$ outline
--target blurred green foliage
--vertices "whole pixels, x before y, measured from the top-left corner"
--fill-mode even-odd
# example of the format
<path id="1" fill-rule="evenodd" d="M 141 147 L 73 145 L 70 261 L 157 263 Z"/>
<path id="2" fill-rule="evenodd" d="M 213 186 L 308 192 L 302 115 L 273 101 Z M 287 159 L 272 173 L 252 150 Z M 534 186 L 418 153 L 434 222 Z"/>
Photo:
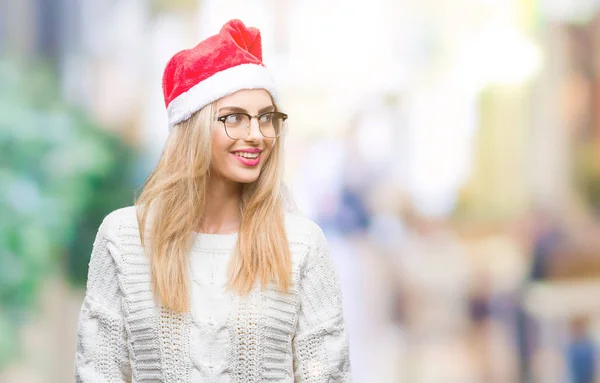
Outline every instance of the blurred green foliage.
<path id="1" fill-rule="evenodd" d="M 50 67 L 39 64 L 31 65 L 13 60 L 0 61 L 0 349 L 0 369 L 18 354 L 17 327 L 24 322 L 34 303 L 46 276 L 54 272 L 67 272 L 70 282 L 81 285 L 85 282 L 92 245 L 98 226 L 105 215 L 113 209 L 131 204 L 133 197 L 133 174 L 136 153 L 118 138 L 95 125 L 82 111 L 67 104 L 61 98 L 60 89 L 55 73 Z"/>
<path id="2" fill-rule="evenodd" d="M 600 164 L 598 160 L 597 148 L 597 144 L 592 140 L 588 140 L 583 143 L 579 143 L 575 153 L 574 168 L 575 182 L 582 194 L 585 200 L 596 213 L 600 215 Z"/>

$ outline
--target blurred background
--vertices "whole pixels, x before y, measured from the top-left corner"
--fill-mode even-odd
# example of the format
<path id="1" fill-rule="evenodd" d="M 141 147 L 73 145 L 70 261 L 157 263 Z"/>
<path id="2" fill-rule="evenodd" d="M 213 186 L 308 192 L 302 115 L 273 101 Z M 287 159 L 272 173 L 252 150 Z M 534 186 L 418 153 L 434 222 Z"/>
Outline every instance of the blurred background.
<path id="1" fill-rule="evenodd" d="M 100 222 L 110 211 L 133 203 L 133 194 L 155 165 L 168 132 L 161 88 L 162 69 L 173 54 L 214 33 L 231 17 L 262 30 L 264 58 L 281 90 L 281 107 L 291 116 L 286 144 L 286 178 L 302 213 L 316 220 L 325 230 L 341 280 L 355 382 L 559 383 L 600 383 L 598 370 L 600 331 L 600 1 L 590 0 L 165 0 L 1 0 L 0 5 L 0 383 L 72 382 L 77 317 L 82 303 L 92 243 Z"/>

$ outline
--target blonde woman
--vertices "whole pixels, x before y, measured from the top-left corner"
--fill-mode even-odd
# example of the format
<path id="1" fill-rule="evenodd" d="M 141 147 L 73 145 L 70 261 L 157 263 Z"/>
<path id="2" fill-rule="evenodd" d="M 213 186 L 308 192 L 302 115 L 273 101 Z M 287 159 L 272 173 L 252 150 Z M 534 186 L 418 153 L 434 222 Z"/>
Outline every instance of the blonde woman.
<path id="1" fill-rule="evenodd" d="M 75 371 L 76 382 L 350 382 L 349 354 L 337 277 L 322 230 L 312 221 L 285 212 L 281 171 L 282 143 L 287 115 L 279 111 L 271 78 L 263 64 L 260 32 L 235 19 L 225 24 L 220 33 L 199 43 L 196 47 L 177 53 L 167 64 L 162 82 L 168 114 L 170 133 L 158 165 L 145 184 L 134 206 L 112 212 L 105 218 L 98 231 L 91 258 L 85 299 L 80 313 Z"/>

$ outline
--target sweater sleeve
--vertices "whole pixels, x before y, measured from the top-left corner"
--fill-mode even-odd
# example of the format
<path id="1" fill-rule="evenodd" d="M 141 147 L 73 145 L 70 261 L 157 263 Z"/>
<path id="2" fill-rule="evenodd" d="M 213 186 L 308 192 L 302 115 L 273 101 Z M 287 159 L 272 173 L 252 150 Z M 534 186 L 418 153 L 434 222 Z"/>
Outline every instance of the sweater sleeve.
<path id="1" fill-rule="evenodd" d="M 85 298 L 79 315 L 77 333 L 77 348 L 75 362 L 75 379 L 76 383 L 97 382 L 131 382 L 131 374 L 122 307 L 122 296 L 118 281 L 116 260 L 118 251 L 117 244 L 113 233 L 116 229 L 115 219 L 110 214 L 100 226 L 93 247 L 89 267 Z"/>
<path id="2" fill-rule="evenodd" d="M 315 224 L 313 230 L 310 248 L 301 272 L 299 287 L 300 304 L 296 331 L 293 341 L 294 374 L 296 383 L 320 383 L 332 382 L 347 383 L 351 382 L 349 357 L 349 347 L 342 310 L 342 299 L 338 276 L 334 268 L 326 239 L 321 229 Z"/>

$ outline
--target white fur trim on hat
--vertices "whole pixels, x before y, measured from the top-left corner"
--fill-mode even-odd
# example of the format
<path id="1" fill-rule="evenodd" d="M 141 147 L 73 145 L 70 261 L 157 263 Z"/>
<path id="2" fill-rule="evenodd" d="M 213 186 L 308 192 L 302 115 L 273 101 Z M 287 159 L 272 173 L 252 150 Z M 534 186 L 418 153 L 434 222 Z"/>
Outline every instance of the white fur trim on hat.
<path id="1" fill-rule="evenodd" d="M 210 77 L 197 84 L 171 101 L 167 109 L 169 130 L 178 123 L 187 120 L 191 115 L 205 106 L 221 98 L 243 89 L 264 89 L 268 91 L 275 100 L 276 98 L 274 82 L 269 72 L 265 67 L 255 64 L 242 64 L 216 73 Z"/>

